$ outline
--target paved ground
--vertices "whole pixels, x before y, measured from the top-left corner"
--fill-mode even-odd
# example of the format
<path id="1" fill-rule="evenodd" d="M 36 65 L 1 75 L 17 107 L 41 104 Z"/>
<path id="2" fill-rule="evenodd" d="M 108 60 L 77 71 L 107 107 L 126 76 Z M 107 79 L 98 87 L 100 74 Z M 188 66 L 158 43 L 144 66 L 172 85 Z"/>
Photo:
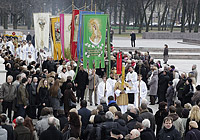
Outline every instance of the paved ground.
<path id="1" fill-rule="evenodd" d="M 168 44 L 169 48 L 196 48 L 200 48 L 200 46 L 196 45 L 192 45 L 180 43 L 177 42 L 182 42 L 182 40 L 177 40 L 161 39 L 137 39 L 136 42 L 136 47 L 152 47 L 159 48 L 159 47 L 163 48 L 164 46 L 164 44 Z M 130 40 L 130 38 L 122 37 L 114 37 L 113 44 L 114 42 L 114 46 L 119 47 L 131 47 Z"/>

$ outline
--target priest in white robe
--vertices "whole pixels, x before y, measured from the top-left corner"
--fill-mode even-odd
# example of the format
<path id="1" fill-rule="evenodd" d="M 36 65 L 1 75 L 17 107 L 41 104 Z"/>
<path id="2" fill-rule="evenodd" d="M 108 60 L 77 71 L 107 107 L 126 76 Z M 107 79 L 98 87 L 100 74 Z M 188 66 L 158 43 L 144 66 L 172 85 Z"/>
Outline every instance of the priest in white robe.
<path id="1" fill-rule="evenodd" d="M 114 79 L 114 75 L 111 71 L 110 76 L 111 77 L 107 79 L 107 82 L 111 85 L 112 89 L 109 96 L 111 96 L 115 97 L 114 94 L 114 90 L 115 84 L 117 81 L 118 80 Z"/>
<path id="2" fill-rule="evenodd" d="M 126 80 L 129 85 L 131 88 L 128 94 L 129 102 L 131 104 L 135 103 L 134 102 L 134 96 L 136 95 L 134 95 L 137 91 L 137 84 L 136 86 L 137 82 L 137 74 L 133 69 L 133 67 L 129 67 L 129 71 L 126 76 Z"/>
<path id="3" fill-rule="evenodd" d="M 142 79 L 142 75 L 140 75 L 138 76 L 137 87 L 137 91 L 135 95 L 135 97 L 134 101 L 135 99 L 134 104 L 137 108 L 138 106 L 138 100 L 139 98 L 138 97 L 140 91 L 140 106 L 141 104 L 142 99 L 146 99 L 147 93 L 147 88 L 146 84 Z M 140 90 L 139 88 L 140 86 Z"/>
<path id="4" fill-rule="evenodd" d="M 109 83 L 108 81 L 107 83 L 106 76 L 104 76 L 103 79 L 103 81 L 99 83 L 97 91 L 97 104 L 100 104 L 100 100 L 103 96 L 104 97 L 106 98 L 106 102 L 108 105 L 108 97 L 111 95 L 112 87 Z"/>

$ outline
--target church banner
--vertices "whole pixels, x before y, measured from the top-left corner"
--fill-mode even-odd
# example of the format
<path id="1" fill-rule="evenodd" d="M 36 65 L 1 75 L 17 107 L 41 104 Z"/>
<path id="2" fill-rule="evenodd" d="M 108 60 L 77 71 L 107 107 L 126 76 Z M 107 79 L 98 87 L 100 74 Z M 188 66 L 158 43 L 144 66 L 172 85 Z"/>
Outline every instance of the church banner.
<path id="1" fill-rule="evenodd" d="M 87 62 L 89 62 L 89 68 L 93 68 L 93 63 L 95 63 L 95 68 L 99 68 L 101 63 L 101 68 L 105 68 L 104 57 L 105 43 L 106 31 L 108 15 L 83 15 L 84 27 L 83 48 L 83 64 L 84 68 L 87 68 Z"/>
<path id="2" fill-rule="evenodd" d="M 84 31 L 82 27 L 83 27 L 83 17 L 81 16 L 85 15 L 89 15 L 92 14 L 90 15 L 95 14 L 105 14 L 103 12 L 99 12 L 89 11 L 80 11 L 79 14 L 79 27 L 78 31 L 77 46 L 77 57 L 79 58 L 83 58 L 83 39 L 82 39 Z M 79 55 L 80 53 L 80 57 Z"/>
<path id="3" fill-rule="evenodd" d="M 77 57 L 77 38 L 78 34 L 79 18 L 79 10 L 73 10 L 72 15 L 71 31 L 71 36 L 70 45 L 71 55 L 71 59 L 75 60 Z"/>
<path id="4" fill-rule="evenodd" d="M 35 48 L 40 49 L 38 48 L 45 49 L 43 48 L 49 49 L 49 34 L 50 22 L 50 18 L 51 14 L 49 13 L 35 13 L 33 14 L 34 18 L 34 22 L 35 38 Z"/>
<path id="5" fill-rule="evenodd" d="M 61 60 L 61 45 L 60 30 L 60 18 L 58 17 L 55 17 L 51 18 L 52 36 L 53 40 L 54 47 L 53 49 L 52 47 L 53 51 L 54 60 Z"/>
<path id="6" fill-rule="evenodd" d="M 70 14 L 60 14 L 60 28 L 61 42 L 62 48 L 63 58 L 66 59 L 70 60 L 71 59 L 70 44 L 71 29 L 71 25 L 72 15 Z"/>

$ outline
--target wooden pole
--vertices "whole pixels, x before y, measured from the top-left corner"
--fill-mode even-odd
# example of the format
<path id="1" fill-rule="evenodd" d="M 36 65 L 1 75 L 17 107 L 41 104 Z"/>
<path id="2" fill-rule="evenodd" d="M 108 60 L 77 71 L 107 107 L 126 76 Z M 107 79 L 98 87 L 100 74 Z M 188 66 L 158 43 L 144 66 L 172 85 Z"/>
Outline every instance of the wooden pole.
<path id="1" fill-rule="evenodd" d="M 87 5 L 85 0 L 84 12 L 85 10 L 86 12 Z"/>
<path id="2" fill-rule="evenodd" d="M 95 67 L 95 61 L 94 64 L 94 74 L 93 72 L 94 76 L 94 98 L 95 96 L 95 88 L 96 90 L 95 85 L 95 76 L 96 72 Z"/>
<path id="3" fill-rule="evenodd" d="M 139 83 L 138 87 L 139 85 L 138 89 L 139 87 L 138 100 L 138 108 L 140 105 L 140 91 L 141 93 L 140 89 L 141 77 L 141 65 L 142 65 L 140 61 L 139 63 Z"/>
<path id="4" fill-rule="evenodd" d="M 95 15 L 96 13 L 96 2 L 95 4 Z"/>
<path id="5" fill-rule="evenodd" d="M 72 0 L 72 12 L 74 9 L 74 0 Z"/>
<path id="6" fill-rule="evenodd" d="M 93 0 L 91 0 L 91 11 L 93 11 Z"/>

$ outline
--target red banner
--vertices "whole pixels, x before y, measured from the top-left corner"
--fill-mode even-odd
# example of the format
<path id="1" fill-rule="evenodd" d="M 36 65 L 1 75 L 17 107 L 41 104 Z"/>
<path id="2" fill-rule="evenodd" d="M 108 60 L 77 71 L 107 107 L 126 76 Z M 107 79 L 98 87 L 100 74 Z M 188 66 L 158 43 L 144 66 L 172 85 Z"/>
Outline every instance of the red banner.
<path id="1" fill-rule="evenodd" d="M 73 10 L 72 16 L 71 31 L 71 37 L 70 44 L 71 56 L 72 60 L 75 60 L 77 57 L 77 39 L 78 35 L 79 19 L 79 10 Z"/>
<path id="2" fill-rule="evenodd" d="M 121 74 L 122 72 L 122 52 L 119 52 L 117 55 L 117 74 Z"/>

